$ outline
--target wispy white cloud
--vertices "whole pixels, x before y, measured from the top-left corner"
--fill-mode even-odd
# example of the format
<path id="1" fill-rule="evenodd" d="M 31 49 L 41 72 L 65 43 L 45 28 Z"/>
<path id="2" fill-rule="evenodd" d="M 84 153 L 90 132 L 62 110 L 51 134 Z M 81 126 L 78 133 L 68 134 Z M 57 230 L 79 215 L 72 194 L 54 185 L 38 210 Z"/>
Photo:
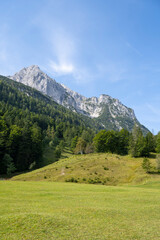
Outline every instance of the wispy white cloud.
<path id="1" fill-rule="evenodd" d="M 49 72 L 51 72 L 55 77 L 58 76 L 70 75 L 73 77 L 69 80 L 71 81 L 72 80 L 78 84 L 88 83 L 94 80 L 96 73 L 92 71 L 87 67 L 83 64 L 81 63 L 81 59 L 79 58 L 80 52 L 79 46 L 77 41 L 74 37 L 74 36 L 68 33 L 63 29 L 61 28 L 57 28 L 56 30 L 51 33 L 47 35 L 47 41 L 50 42 L 53 58 L 49 59 L 47 64 Z"/>
<path id="2" fill-rule="evenodd" d="M 95 79 L 101 79 L 105 78 L 108 82 L 115 82 L 123 80 L 125 74 L 127 70 L 125 64 L 112 62 L 110 60 L 100 63 L 98 61 L 90 59 L 90 60 L 87 64 L 85 63 L 86 59 L 83 59 L 81 45 L 80 41 L 76 35 L 74 35 L 73 29 L 71 29 L 64 23 L 58 22 L 55 18 L 53 23 L 51 16 L 46 15 L 43 11 L 42 15 L 36 16 L 34 23 L 40 30 L 43 37 L 46 40 L 47 46 L 50 52 L 50 56 L 46 61 L 43 67 L 56 78 L 56 77 L 63 76 L 67 75 L 71 77 L 70 81 L 74 79 L 74 81 L 78 84 L 90 83 L 95 81 Z"/>
<path id="3" fill-rule="evenodd" d="M 74 65 L 73 67 L 72 63 L 67 63 L 63 62 L 59 63 L 59 64 L 51 60 L 50 59 L 49 65 L 50 67 L 56 75 L 63 75 L 70 74 L 74 72 Z"/>
<path id="4" fill-rule="evenodd" d="M 88 66 L 92 63 L 86 65 L 83 61 L 86 59 L 83 59 L 81 45 L 80 41 L 78 37 L 74 35 L 73 29 L 70 29 L 63 21 L 63 25 L 60 21 L 56 21 L 56 17 L 52 22 L 52 17 L 45 14 L 45 11 L 37 15 L 34 20 L 33 24 L 40 29 L 42 35 L 46 42 L 47 47 L 47 51 L 50 51 L 50 56 L 47 60 L 46 58 L 43 68 L 54 77 L 67 76 L 71 76 L 68 81 L 73 81 L 78 84 L 90 83 L 90 82 L 95 80 L 95 76 L 96 76 L 102 73 L 96 66 Z"/>
<path id="5" fill-rule="evenodd" d="M 52 59 L 49 59 L 48 65 L 51 70 L 52 70 L 54 74 L 58 76 L 61 75 L 73 74 L 75 67 L 73 63 L 73 61 L 76 49 L 75 44 L 75 43 L 72 37 L 65 33 L 64 31 L 57 29 L 57 31 L 50 34 L 49 35 L 47 40 L 49 41 L 51 46 L 53 57 Z"/>
<path id="6" fill-rule="evenodd" d="M 126 46 L 139 56 L 142 57 L 143 56 L 141 52 L 131 44 L 128 42 L 126 42 Z"/>
<path id="7" fill-rule="evenodd" d="M 33 23 L 40 31 L 45 41 L 47 46 L 46 50 L 50 53 L 49 54 L 47 53 L 50 57 L 45 60 L 45 66 L 43 66 L 43 69 L 45 69 L 55 77 L 60 76 L 73 74 L 75 70 L 75 63 L 74 59 L 76 52 L 77 48 L 73 35 L 72 35 L 65 29 L 65 25 L 63 26 L 58 22 L 57 22 L 55 17 L 54 21 L 53 23 L 52 17 L 48 15 L 46 15 L 45 11 L 38 14 L 33 21 Z"/>

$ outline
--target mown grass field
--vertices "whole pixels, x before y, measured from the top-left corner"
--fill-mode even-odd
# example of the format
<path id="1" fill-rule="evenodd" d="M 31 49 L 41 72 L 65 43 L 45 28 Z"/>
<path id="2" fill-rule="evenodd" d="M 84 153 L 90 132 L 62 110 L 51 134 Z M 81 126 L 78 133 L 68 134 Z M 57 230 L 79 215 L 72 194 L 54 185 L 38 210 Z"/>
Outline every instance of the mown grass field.
<path id="1" fill-rule="evenodd" d="M 143 158 L 133 158 L 129 156 L 120 156 L 115 154 L 103 153 L 98 153 L 83 155 L 68 155 L 65 153 L 59 161 L 42 168 L 36 170 L 28 173 L 19 175 L 14 177 L 13 180 L 38 181 L 78 182 L 79 183 L 89 183 L 109 185 L 132 184 L 136 184 L 143 183 L 154 180 L 160 180 L 160 174 L 147 174 L 145 170 L 142 167 Z M 150 162 L 154 168 L 156 162 L 154 158 L 150 158 Z"/>
<path id="2" fill-rule="evenodd" d="M 32 240 L 36 239 L 53 240 L 51 239 L 62 240 L 93 240 L 97 239 L 104 240 L 160 240 L 160 182 L 149 183 L 145 185 L 133 186 L 110 186 L 68 183 L 40 182 L 2 181 L 0 183 L 0 240 Z"/>

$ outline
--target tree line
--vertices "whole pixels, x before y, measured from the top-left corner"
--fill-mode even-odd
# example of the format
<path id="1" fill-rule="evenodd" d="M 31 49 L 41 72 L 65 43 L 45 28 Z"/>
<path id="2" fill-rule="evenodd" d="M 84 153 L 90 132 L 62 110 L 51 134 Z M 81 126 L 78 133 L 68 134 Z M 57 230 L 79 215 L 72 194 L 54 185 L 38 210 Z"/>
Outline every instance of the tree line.
<path id="1" fill-rule="evenodd" d="M 129 154 L 133 157 L 149 157 L 151 152 L 155 152 L 159 153 L 160 151 L 160 133 L 156 136 L 155 136 L 150 132 L 147 133 L 145 137 L 142 132 L 142 131 L 139 127 L 135 125 L 131 133 L 124 129 L 118 132 L 113 130 L 109 131 L 102 130 L 97 134 L 93 140 L 93 143 L 97 152 L 109 152 L 118 154 L 123 155 Z"/>
<path id="2" fill-rule="evenodd" d="M 144 136 L 141 129 L 136 125 L 135 125 L 132 131 L 133 132 L 126 131 L 128 130 L 123 129 L 119 131 L 109 130 L 110 131 L 104 130 L 99 131 L 96 135 L 89 139 L 85 138 L 82 134 L 78 139 L 77 135 L 72 141 L 72 145 L 74 149 L 74 153 L 81 153 L 100 152 L 108 152 L 117 154 L 121 155 L 125 155 L 129 154 L 133 157 L 149 157 L 151 152 L 155 152 L 160 153 L 160 133 L 159 133 L 155 136 L 150 132 L 149 132 Z"/>
<path id="3" fill-rule="evenodd" d="M 0 77 L 0 160 L 0 174 L 10 174 L 15 171 L 19 172 L 43 166 L 46 162 L 43 162 L 43 155 L 44 151 L 47 147 L 52 148 L 54 153 L 53 160 L 54 161 L 58 160 L 64 148 L 67 147 L 75 154 L 86 154 L 94 152 L 109 152 L 123 155 L 130 154 L 134 157 L 148 157 L 151 152 L 155 152 L 160 153 L 160 133 L 156 136 L 149 132 L 144 136 L 140 128 L 136 124 L 131 133 L 124 129 L 119 131 L 109 130 L 100 130 L 101 128 L 97 122 L 86 117 L 75 113 L 57 104 L 48 97 L 35 90 L 24 85 L 10 80 L 4 77 Z"/>
<path id="4" fill-rule="evenodd" d="M 52 159 L 58 160 L 65 145 L 66 146 L 70 147 L 72 140 L 75 136 L 79 137 L 85 129 L 85 131 L 95 132 L 95 130 L 91 130 L 91 125 L 93 129 L 99 128 L 96 122 L 91 122 L 89 118 L 81 116 L 57 104 L 48 97 L 31 88 L 3 77 L 0 77 L 0 174 L 10 173 L 16 171 L 25 171 L 32 168 L 36 168 L 44 165 L 43 158 L 43 152 L 47 146 L 52 148 L 55 154 Z"/>

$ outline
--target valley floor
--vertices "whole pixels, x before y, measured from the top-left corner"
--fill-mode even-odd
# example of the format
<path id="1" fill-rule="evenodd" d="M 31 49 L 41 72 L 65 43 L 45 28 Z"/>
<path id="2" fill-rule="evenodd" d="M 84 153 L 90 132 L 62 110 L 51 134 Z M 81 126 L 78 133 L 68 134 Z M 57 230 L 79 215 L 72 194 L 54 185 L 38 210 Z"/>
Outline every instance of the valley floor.
<path id="1" fill-rule="evenodd" d="M 133 186 L 109 186 L 69 183 L 40 182 L 2 181 L 0 184 L 0 239 L 3 240 L 21 239 L 26 240 L 32 239 L 33 240 L 50 240 L 54 239 L 59 240 L 108 240 L 106 239 L 115 240 L 160 240 L 160 232 L 159 228 L 160 224 L 160 182 L 152 182 L 145 185 Z"/>

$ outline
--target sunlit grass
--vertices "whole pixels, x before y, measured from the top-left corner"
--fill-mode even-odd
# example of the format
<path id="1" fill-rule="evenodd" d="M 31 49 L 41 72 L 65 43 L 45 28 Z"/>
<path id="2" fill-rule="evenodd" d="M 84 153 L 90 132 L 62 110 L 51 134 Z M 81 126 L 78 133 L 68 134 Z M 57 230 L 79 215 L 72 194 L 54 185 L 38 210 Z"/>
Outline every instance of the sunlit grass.
<path id="1" fill-rule="evenodd" d="M 121 156 L 114 154 L 105 153 L 82 155 L 71 155 L 63 154 L 63 158 L 58 161 L 43 168 L 24 174 L 14 177 L 13 180 L 23 180 L 57 181 L 62 182 L 69 181 L 81 183 L 90 183 L 108 185 L 131 184 L 144 183 L 150 180 L 160 180 L 160 175 L 156 174 L 147 174 L 142 167 L 143 158 L 132 158 L 129 156 Z M 155 158 L 150 159 L 152 165 L 155 166 Z"/>
<path id="2" fill-rule="evenodd" d="M 137 187 L 113 187 L 109 186 L 66 183 L 40 182 L 22 182 L 0 181 L 0 240 L 24 239 L 26 240 L 35 239 L 39 240 L 44 239 L 60 239 L 69 240 L 73 239 L 90 240 L 98 239 L 123 240 L 139 240 L 160 240 L 160 232 L 159 228 L 160 224 L 160 182 L 151 183 Z"/>

